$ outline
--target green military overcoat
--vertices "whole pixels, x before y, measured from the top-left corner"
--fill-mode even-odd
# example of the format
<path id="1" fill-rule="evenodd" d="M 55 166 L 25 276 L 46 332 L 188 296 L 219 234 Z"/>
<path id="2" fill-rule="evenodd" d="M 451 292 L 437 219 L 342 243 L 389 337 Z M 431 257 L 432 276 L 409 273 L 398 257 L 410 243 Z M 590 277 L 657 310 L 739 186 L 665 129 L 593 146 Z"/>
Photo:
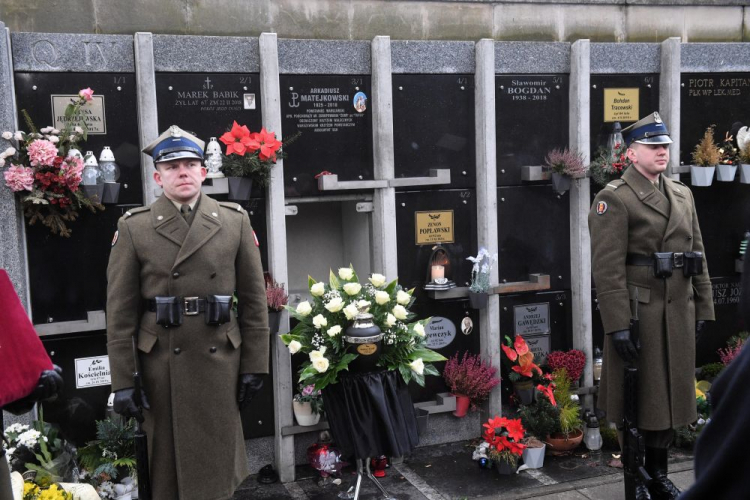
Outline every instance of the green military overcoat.
<path id="1" fill-rule="evenodd" d="M 202 194 L 190 226 L 171 201 L 163 196 L 149 207 L 130 210 L 119 220 L 107 271 L 107 334 L 113 391 L 133 386 L 132 375 L 134 368 L 131 338 L 136 335 L 145 391 L 152 410 L 144 412 L 149 442 L 150 467 L 154 499 L 208 500 L 230 498 L 236 488 L 249 473 L 237 399 L 238 378 L 241 373 L 268 373 L 269 336 L 265 289 L 259 250 L 246 212 L 238 204 L 220 203 Z M 184 316 L 182 326 L 167 328 L 155 324 L 155 314 L 143 307 L 143 300 L 157 296 L 202 297 L 210 294 L 230 295 L 237 291 L 239 318 L 232 314 L 231 322 L 218 326 L 206 326 L 204 315 Z"/>
<path id="2" fill-rule="evenodd" d="M 637 366 L 639 370 L 638 399 L 638 427 L 645 430 L 666 430 L 693 422 L 697 419 L 694 381 L 695 353 L 695 321 L 714 319 L 712 289 L 704 254 L 703 275 L 684 278 L 682 268 L 677 268 L 669 279 L 655 278 L 651 267 L 626 265 L 626 254 L 651 255 L 655 252 L 683 252 L 704 250 L 692 192 L 680 182 L 662 175 L 665 195 L 633 167 L 629 167 L 620 179 L 612 182 L 597 194 L 588 218 L 592 244 L 592 268 L 599 308 L 605 333 L 628 329 L 631 316 L 631 300 L 637 296 L 641 350 Z M 607 420 L 620 424 L 623 412 L 624 364 L 612 346 L 611 336 L 605 337 L 603 367 L 598 406 L 607 413 Z"/>

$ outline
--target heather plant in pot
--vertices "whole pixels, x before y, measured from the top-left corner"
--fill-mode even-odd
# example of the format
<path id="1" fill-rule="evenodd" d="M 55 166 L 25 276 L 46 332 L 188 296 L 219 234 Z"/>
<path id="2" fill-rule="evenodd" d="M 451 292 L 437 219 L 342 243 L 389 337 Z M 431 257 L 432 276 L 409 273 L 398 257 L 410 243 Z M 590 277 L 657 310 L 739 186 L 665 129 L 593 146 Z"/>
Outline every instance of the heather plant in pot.
<path id="1" fill-rule="evenodd" d="M 569 190 L 571 183 L 571 179 L 581 177 L 585 175 L 587 169 L 584 163 L 583 157 L 579 152 L 565 148 L 561 149 L 557 148 L 549 152 L 545 158 L 545 167 L 551 171 L 552 177 L 553 189 L 557 192 L 561 194 Z"/>
<path id="2" fill-rule="evenodd" d="M 278 334 L 281 315 L 288 301 L 288 295 L 283 284 L 279 284 L 269 277 L 267 275 L 266 280 L 266 286 L 267 306 L 269 318 L 269 325 L 270 335 Z"/>
<path id="3" fill-rule="evenodd" d="M 487 399 L 492 389 L 501 381 L 495 375 L 498 370 L 488 362 L 483 361 L 479 355 L 473 355 L 466 351 L 461 358 L 458 352 L 447 361 L 443 371 L 443 377 L 451 391 L 457 397 L 455 417 L 464 417 L 469 408 L 476 409 L 480 403 Z"/>

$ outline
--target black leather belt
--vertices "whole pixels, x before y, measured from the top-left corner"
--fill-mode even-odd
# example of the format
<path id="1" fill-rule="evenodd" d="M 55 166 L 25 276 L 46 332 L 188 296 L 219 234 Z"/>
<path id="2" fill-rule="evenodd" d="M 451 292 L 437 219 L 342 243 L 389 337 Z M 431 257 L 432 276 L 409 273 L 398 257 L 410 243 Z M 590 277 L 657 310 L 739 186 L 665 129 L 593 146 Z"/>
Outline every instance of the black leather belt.
<path id="1" fill-rule="evenodd" d="M 196 315 L 205 311 L 206 307 L 206 300 L 198 297 L 182 297 L 179 301 L 183 314 L 187 316 Z M 156 312 L 156 303 L 155 299 L 144 299 L 144 302 L 148 311 L 152 312 Z"/>
<path id="2" fill-rule="evenodd" d="M 635 266 L 644 266 L 653 267 L 656 259 L 652 256 L 628 253 L 626 259 L 626 265 Z M 673 268 L 682 268 L 684 264 L 684 252 L 673 252 L 671 259 Z"/>

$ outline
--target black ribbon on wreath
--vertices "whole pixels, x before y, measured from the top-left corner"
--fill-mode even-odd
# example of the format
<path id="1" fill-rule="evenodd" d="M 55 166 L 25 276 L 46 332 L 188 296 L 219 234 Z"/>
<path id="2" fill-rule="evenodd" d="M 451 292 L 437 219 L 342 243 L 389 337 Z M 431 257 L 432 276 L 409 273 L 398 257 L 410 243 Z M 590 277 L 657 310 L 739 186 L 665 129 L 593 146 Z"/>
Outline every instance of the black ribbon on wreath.
<path id="1" fill-rule="evenodd" d="M 415 411 L 405 382 L 397 371 L 380 371 L 376 372 L 358 373 L 340 372 L 339 382 L 328 386 L 322 390 L 324 404 L 333 438 L 345 457 L 352 457 L 362 459 L 384 455 L 391 457 L 400 457 L 409 454 L 417 445 L 419 441 Z"/>

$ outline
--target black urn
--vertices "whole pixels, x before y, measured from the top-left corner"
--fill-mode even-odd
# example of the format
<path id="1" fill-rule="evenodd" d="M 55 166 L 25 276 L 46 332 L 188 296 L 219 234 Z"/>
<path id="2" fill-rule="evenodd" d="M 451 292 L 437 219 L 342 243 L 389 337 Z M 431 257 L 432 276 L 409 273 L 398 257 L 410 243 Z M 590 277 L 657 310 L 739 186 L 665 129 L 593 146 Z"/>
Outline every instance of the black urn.
<path id="1" fill-rule="evenodd" d="M 354 373 L 359 373 L 372 371 L 376 370 L 376 366 L 382 350 L 382 340 L 384 336 L 379 327 L 373 322 L 373 315 L 368 312 L 369 307 L 362 308 L 355 318 L 354 323 L 346 329 L 344 339 L 347 344 L 352 347 L 351 352 L 358 354 L 358 357 L 349 364 L 349 370 Z"/>

